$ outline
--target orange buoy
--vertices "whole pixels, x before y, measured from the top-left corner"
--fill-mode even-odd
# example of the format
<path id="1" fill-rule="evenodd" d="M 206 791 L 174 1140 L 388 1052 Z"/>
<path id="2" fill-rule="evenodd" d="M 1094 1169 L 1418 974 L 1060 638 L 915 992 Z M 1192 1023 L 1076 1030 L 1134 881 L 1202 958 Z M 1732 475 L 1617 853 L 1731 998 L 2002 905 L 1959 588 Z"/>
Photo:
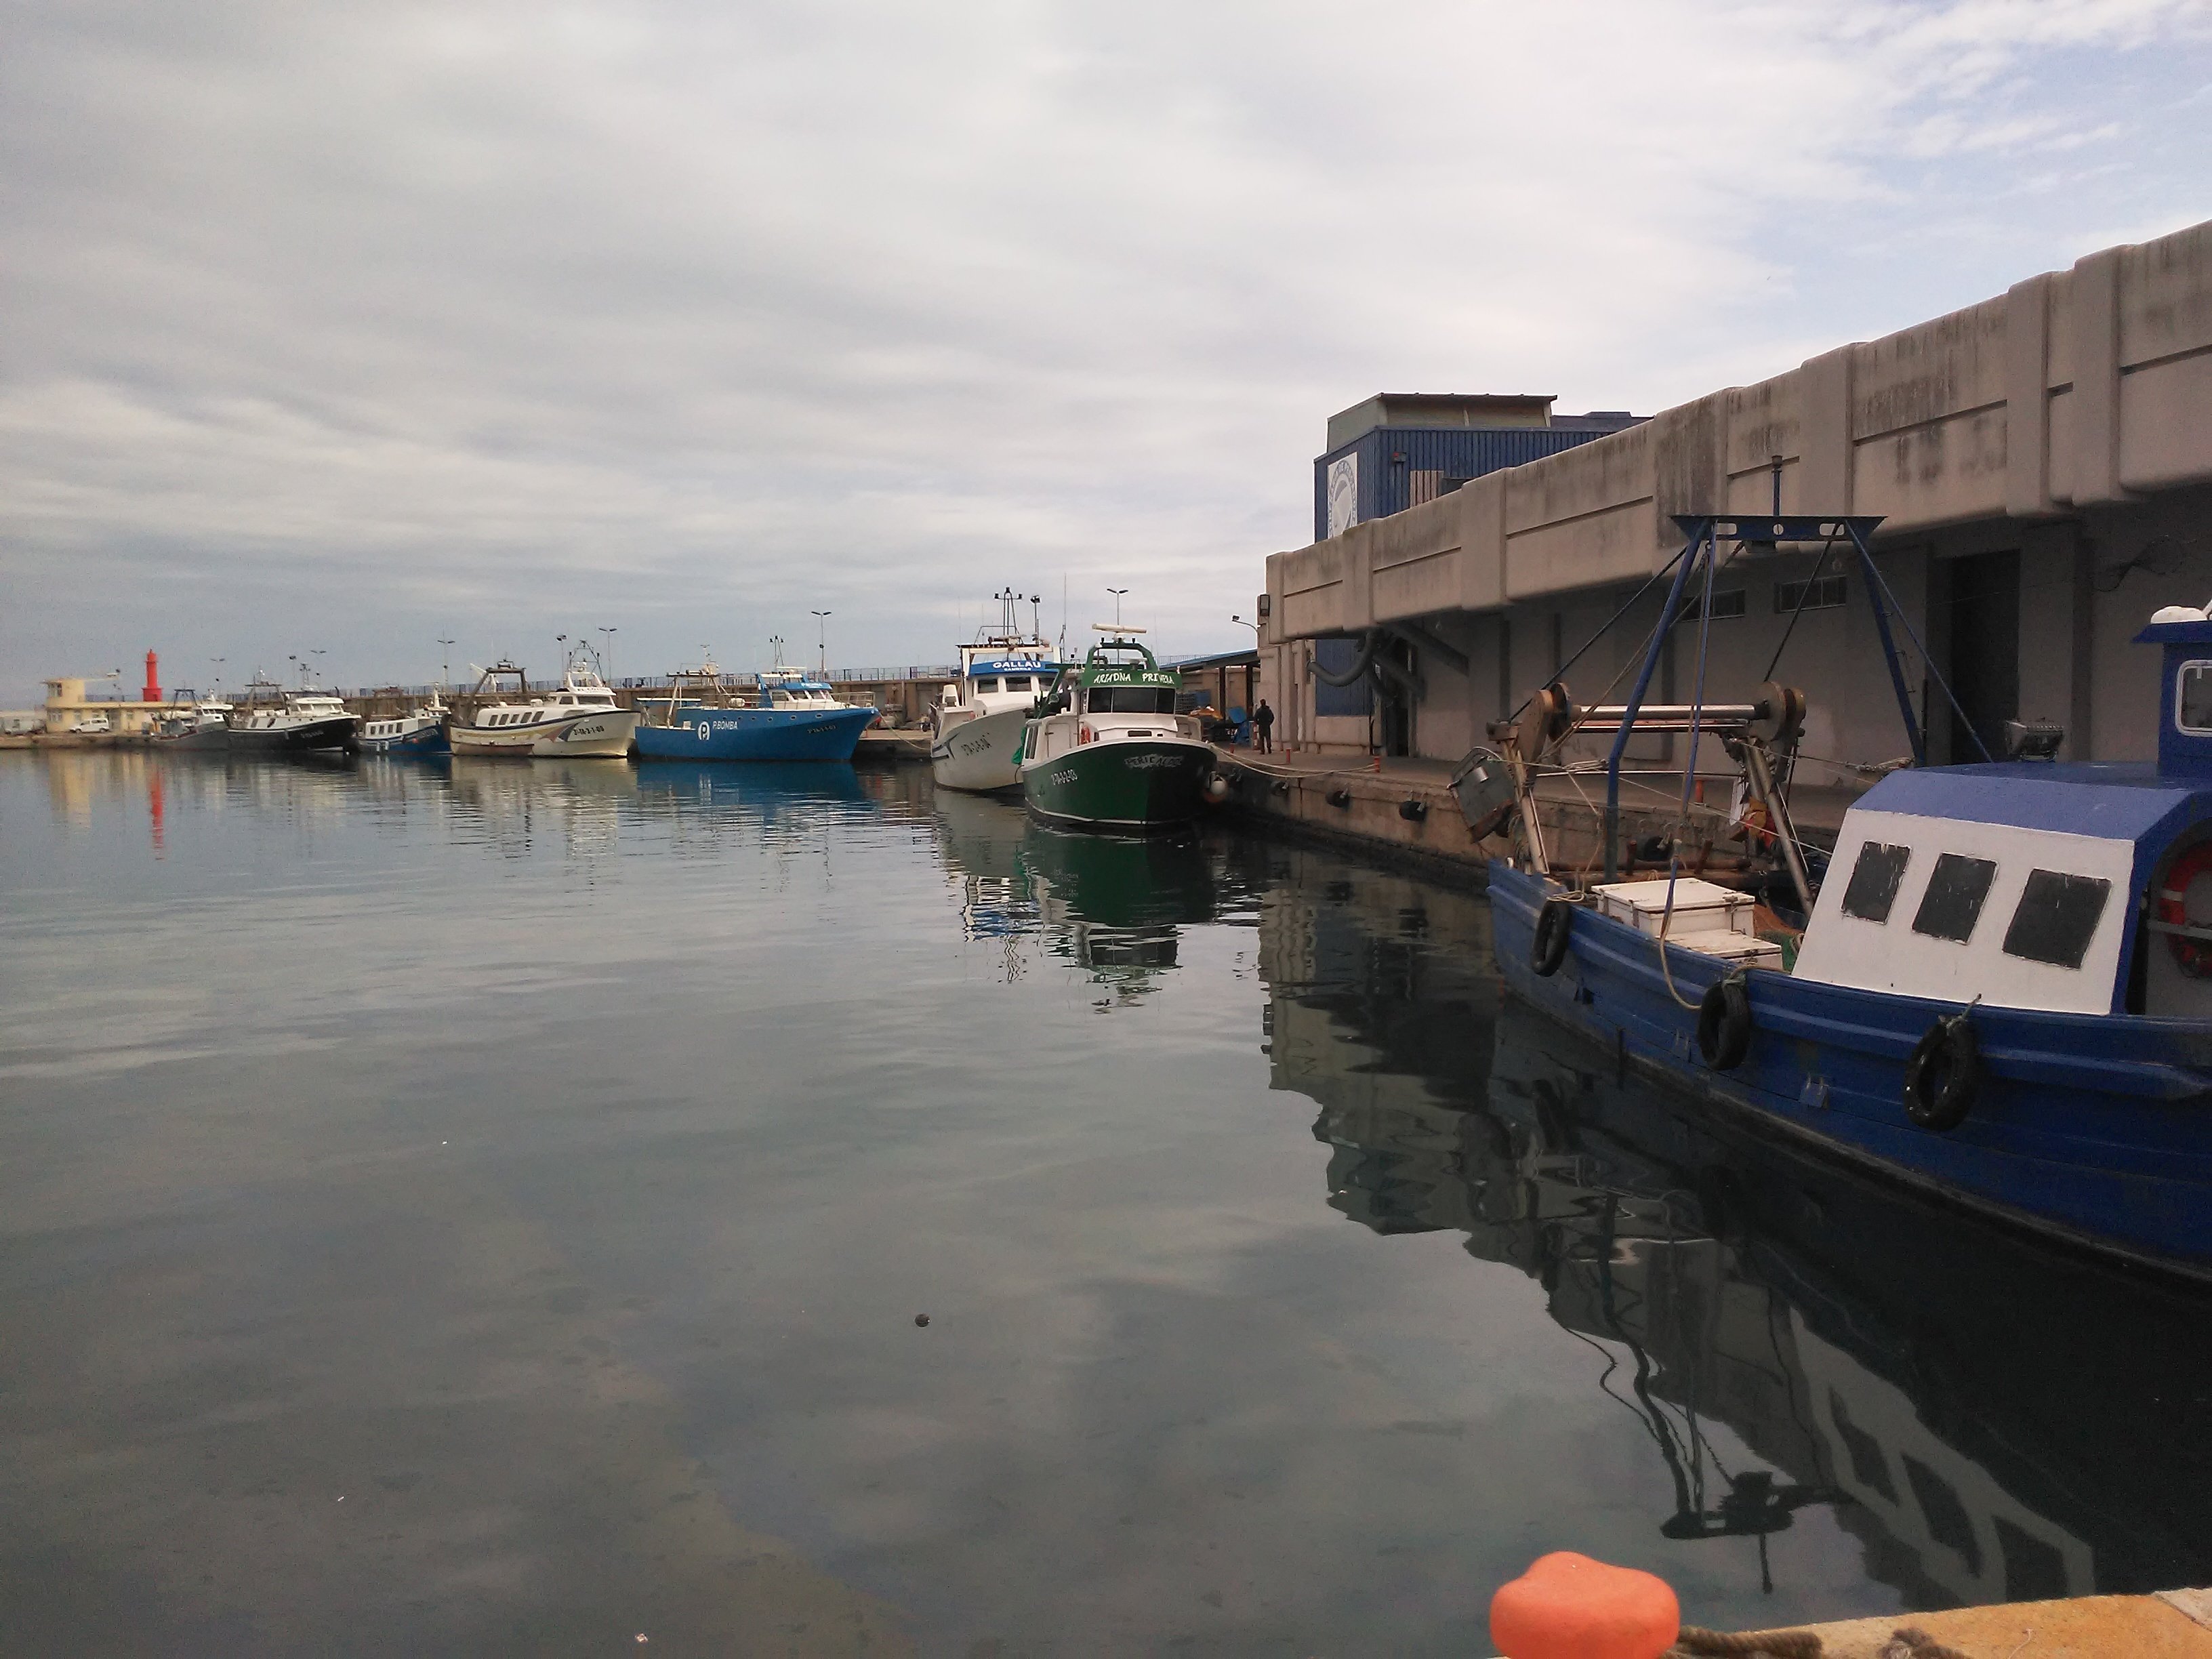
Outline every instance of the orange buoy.
<path id="1" fill-rule="evenodd" d="M 1498 1589 L 1491 1605 L 1492 1640 L 1506 1659 L 1656 1659 L 1677 1640 L 1680 1627 L 1678 1598 L 1664 1581 L 1648 1572 L 1608 1565 L 1574 1552 L 1554 1552 L 1539 1559 L 1520 1577 Z"/>

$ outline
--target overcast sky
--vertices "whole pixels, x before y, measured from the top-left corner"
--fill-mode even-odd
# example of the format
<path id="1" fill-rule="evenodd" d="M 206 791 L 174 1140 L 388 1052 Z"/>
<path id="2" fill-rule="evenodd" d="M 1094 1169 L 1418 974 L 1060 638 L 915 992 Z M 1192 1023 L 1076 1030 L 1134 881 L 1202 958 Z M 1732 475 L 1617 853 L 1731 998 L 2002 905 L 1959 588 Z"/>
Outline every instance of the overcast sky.
<path id="1" fill-rule="evenodd" d="M 1176 652 L 1233 645 L 1270 551 L 1310 539 L 1311 469 L 1328 415 L 1378 390 L 1556 392 L 1562 409 L 1660 408 L 1991 295 L 2026 275 L 2212 216 L 2212 4 L 2206 0 L 1967 0 L 1951 4 L 1607 3 L 1347 5 L 840 3 L 337 5 L 0 3 L 0 700 L 29 701 L 41 674 L 127 670 L 153 645 L 174 684 L 313 652 L 342 684 L 432 678 L 448 635 L 456 666 L 507 653 L 550 671 L 555 635 L 611 627 L 617 673 L 763 661 L 772 633 L 811 660 L 818 607 L 836 664 L 943 661 L 1001 584 L 1044 594 L 1047 630 L 1108 617 L 1109 583 Z"/>

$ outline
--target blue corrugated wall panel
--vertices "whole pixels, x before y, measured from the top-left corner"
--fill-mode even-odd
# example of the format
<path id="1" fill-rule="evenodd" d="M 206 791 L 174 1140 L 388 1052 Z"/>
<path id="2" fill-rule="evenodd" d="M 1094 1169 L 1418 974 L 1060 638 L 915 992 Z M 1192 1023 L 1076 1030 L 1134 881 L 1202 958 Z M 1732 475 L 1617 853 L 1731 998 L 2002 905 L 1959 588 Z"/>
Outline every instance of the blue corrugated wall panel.
<path id="1" fill-rule="evenodd" d="M 1347 453 L 1358 453 L 1358 513 L 1362 522 L 1401 511 L 1413 503 L 1412 474 L 1433 471 L 1449 477 L 1471 478 L 1542 458 L 1608 434 L 1604 432 L 1543 428 L 1382 428 L 1372 429 L 1351 443 L 1317 459 L 1315 464 L 1315 540 L 1325 539 L 1328 532 L 1328 471 L 1330 465 Z"/>
<path id="2" fill-rule="evenodd" d="M 1350 686 L 1334 686 L 1317 678 L 1313 684 L 1316 714 L 1322 716 L 1364 715 L 1370 712 L 1371 677 L 1364 675 Z M 1323 670 L 1340 674 L 1348 672 L 1358 659 L 1358 642 L 1352 638 L 1321 638 L 1315 644 L 1316 661 Z"/>

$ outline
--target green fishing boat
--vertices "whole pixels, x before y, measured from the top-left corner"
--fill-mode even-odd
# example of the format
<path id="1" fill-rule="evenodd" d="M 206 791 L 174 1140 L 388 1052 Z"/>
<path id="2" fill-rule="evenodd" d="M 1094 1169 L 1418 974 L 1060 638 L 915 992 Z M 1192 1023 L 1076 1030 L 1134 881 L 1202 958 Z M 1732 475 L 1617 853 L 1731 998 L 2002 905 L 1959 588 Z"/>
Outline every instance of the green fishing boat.
<path id="1" fill-rule="evenodd" d="M 1215 752 L 1201 738 L 1198 719 L 1175 712 L 1181 676 L 1163 667 L 1128 628 L 1117 630 L 1092 646 L 1079 672 L 1066 678 L 1025 726 L 1018 764 L 1024 802 L 1036 817 L 1067 828 L 1143 831 L 1187 824 L 1221 791 L 1214 778 Z"/>

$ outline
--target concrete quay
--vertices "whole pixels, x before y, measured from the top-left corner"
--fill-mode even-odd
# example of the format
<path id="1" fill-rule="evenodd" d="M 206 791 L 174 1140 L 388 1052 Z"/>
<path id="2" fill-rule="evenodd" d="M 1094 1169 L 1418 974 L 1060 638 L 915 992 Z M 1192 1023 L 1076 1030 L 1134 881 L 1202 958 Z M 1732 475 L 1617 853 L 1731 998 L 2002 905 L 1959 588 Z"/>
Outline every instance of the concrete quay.
<path id="1" fill-rule="evenodd" d="M 1369 757 L 1309 753 L 1258 756 L 1242 750 L 1223 750 L 1218 769 L 1231 786 L 1224 810 L 1247 821 L 1358 850 L 1462 885 L 1484 884 L 1487 860 L 1509 850 L 1505 839 L 1474 837 L 1450 785 L 1455 763 L 1416 757 Z M 1601 860 L 1596 808 L 1602 802 L 1605 780 L 1600 772 L 1543 784 L 1539 797 L 1546 836 L 1555 869 L 1595 867 Z M 1672 830 L 1680 815 L 1680 774 L 1641 774 L 1623 789 L 1623 845 Z M 1857 788 L 1801 786 L 1790 793 L 1791 814 L 1803 839 L 1818 845 L 1831 845 Z M 1737 855 L 1725 830 L 1726 780 L 1708 779 L 1707 801 L 1692 811 L 1700 830 L 1712 842 L 1712 868 L 1728 870 Z"/>
<path id="2" fill-rule="evenodd" d="M 1935 1659 L 1947 1652 L 1961 1659 L 2212 1659 L 2212 1590 L 2178 1590 L 2148 1595 L 2108 1595 L 1966 1607 L 1791 1627 L 1788 1632 L 1756 1632 L 1794 1638 L 1817 1637 L 1819 1659 Z M 1718 1648 L 1684 1645 L 1673 1651 L 1691 1656 L 1721 1651 Z M 1785 1644 L 1771 1652 L 1809 1650 Z M 1899 1635 L 1908 1631 L 1926 1640 L 1917 1643 Z"/>

